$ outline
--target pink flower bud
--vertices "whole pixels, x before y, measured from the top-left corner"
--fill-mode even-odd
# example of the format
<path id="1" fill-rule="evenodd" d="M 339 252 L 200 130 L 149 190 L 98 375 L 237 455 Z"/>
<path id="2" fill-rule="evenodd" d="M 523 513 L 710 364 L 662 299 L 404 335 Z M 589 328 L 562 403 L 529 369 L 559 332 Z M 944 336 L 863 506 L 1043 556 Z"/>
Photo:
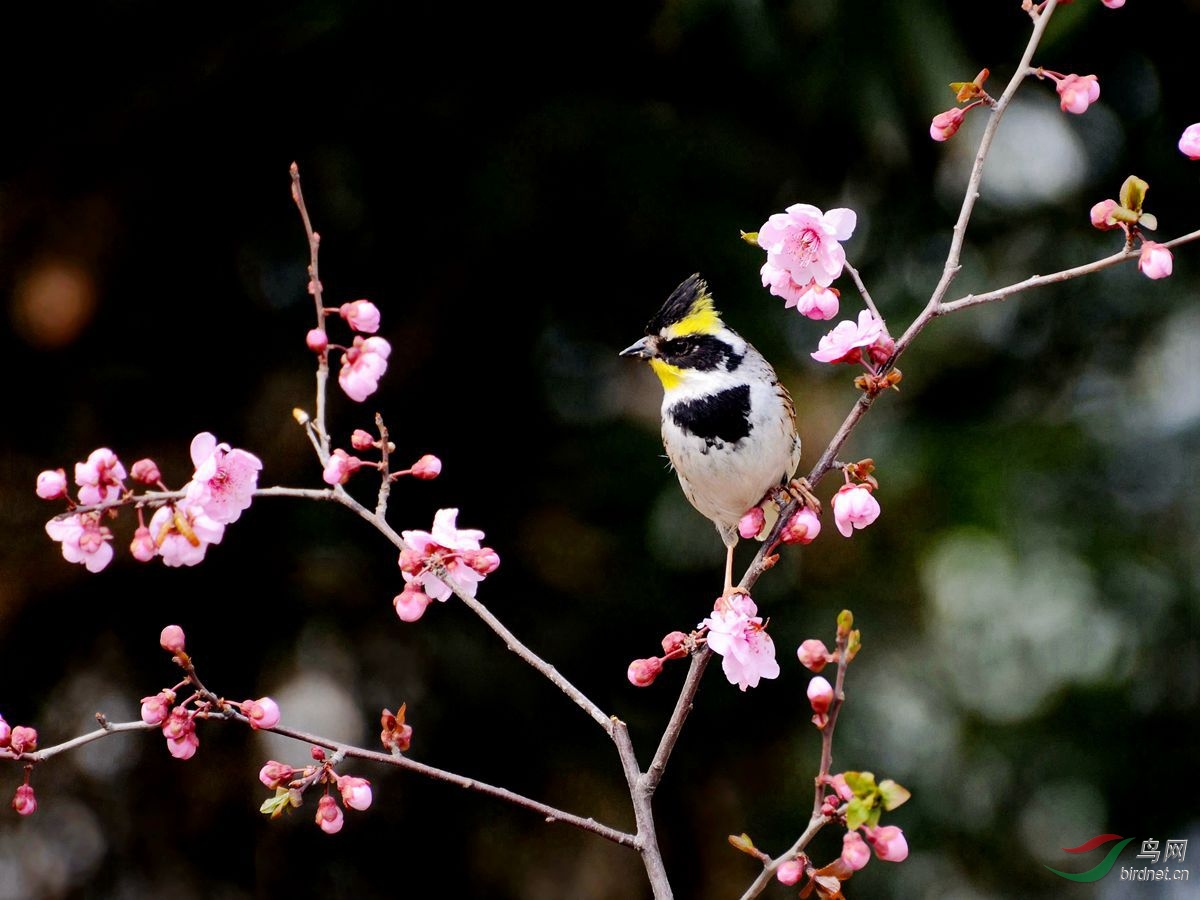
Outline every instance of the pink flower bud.
<path id="1" fill-rule="evenodd" d="M 0 748 L 6 748 L 10 746 L 11 740 L 11 734 L 12 730 L 8 723 L 0 715 Z"/>
<path id="2" fill-rule="evenodd" d="M 1144 240 L 1138 262 L 1139 271 L 1151 279 L 1161 279 L 1171 275 L 1173 268 L 1173 257 L 1171 251 L 1161 243 Z"/>
<path id="3" fill-rule="evenodd" d="M 296 772 L 294 768 L 284 763 L 273 760 L 269 760 L 260 770 L 259 779 L 268 789 L 275 789 L 281 787 L 291 781 Z"/>
<path id="4" fill-rule="evenodd" d="M 195 725 L 185 706 L 174 706 L 162 724 L 162 733 L 168 740 L 178 740 L 195 731 Z"/>
<path id="5" fill-rule="evenodd" d="M 1120 206 L 1114 199 L 1105 199 L 1094 205 L 1090 211 L 1090 218 L 1092 226 L 1101 230 L 1111 230 L 1121 226 L 1111 214 Z"/>
<path id="6" fill-rule="evenodd" d="M 780 542 L 787 544 L 809 544 L 817 537 L 821 529 L 820 519 L 809 507 L 802 507 L 791 516 L 780 534 Z"/>
<path id="7" fill-rule="evenodd" d="M 627 669 L 627 677 L 631 684 L 638 687 L 646 687 L 652 684 L 663 669 L 662 660 L 656 657 L 634 660 Z"/>
<path id="8" fill-rule="evenodd" d="M 663 637 L 661 644 L 664 654 L 669 656 L 683 650 L 687 640 L 687 635 L 680 631 L 674 631 Z"/>
<path id="9" fill-rule="evenodd" d="M 337 787 L 341 795 L 343 804 L 349 808 L 362 811 L 370 807 L 372 800 L 372 793 L 369 781 L 365 779 L 351 776 L 337 776 L 336 781 Z"/>
<path id="10" fill-rule="evenodd" d="M 1089 105 L 1097 101 L 1100 91 L 1096 75 L 1079 76 L 1071 73 L 1059 80 L 1056 88 L 1060 98 L 1060 106 L 1063 111 L 1075 114 L 1081 114 L 1086 111 Z"/>
<path id="11" fill-rule="evenodd" d="M 175 759 L 186 760 L 192 758 L 195 754 L 199 745 L 198 735 L 192 730 L 178 739 L 168 738 L 167 743 L 169 752 Z"/>
<path id="12" fill-rule="evenodd" d="M 431 480 L 437 478 L 442 469 L 442 464 L 439 458 L 433 455 L 428 454 L 424 455 L 414 463 L 411 469 L 411 474 L 418 479 L 427 480 Z"/>
<path id="13" fill-rule="evenodd" d="M 765 514 L 761 507 L 755 506 L 746 512 L 739 521 L 738 526 L 738 532 L 741 538 L 746 539 L 751 539 L 756 537 L 762 529 L 765 522 Z"/>
<path id="14" fill-rule="evenodd" d="M 421 618 L 431 601 L 430 597 L 421 591 L 407 586 L 401 593 L 394 598 L 394 606 L 397 614 L 402 621 L 409 622 L 415 622 Z"/>
<path id="15" fill-rule="evenodd" d="M 426 557 L 422 554 L 410 548 L 406 547 L 401 550 L 399 557 L 399 566 L 402 572 L 414 575 L 421 571 L 424 566 Z"/>
<path id="16" fill-rule="evenodd" d="M 864 485 L 844 484 L 831 500 L 837 529 L 844 537 L 850 537 L 853 530 L 866 528 L 877 519 L 881 511 L 878 501 L 874 498 L 870 488 Z"/>
<path id="17" fill-rule="evenodd" d="M 344 823 L 344 817 L 341 809 L 337 805 L 333 797 L 327 794 L 320 798 L 315 818 L 316 824 L 327 834 L 334 834 L 340 831 Z"/>
<path id="18" fill-rule="evenodd" d="M 1117 9 L 1123 7 L 1125 3 L 1125 0 L 1101 0 L 1104 6 L 1111 9 Z"/>
<path id="19" fill-rule="evenodd" d="M 846 780 L 844 773 L 839 773 L 831 777 L 829 783 L 833 788 L 838 798 L 846 802 L 853 800 L 855 796 L 853 791 L 849 786 Z"/>
<path id="20" fill-rule="evenodd" d="M 895 340 L 889 335 L 885 333 L 873 343 L 865 349 L 871 361 L 876 365 L 881 365 L 890 359 L 895 350 Z"/>
<path id="21" fill-rule="evenodd" d="M 804 867 L 800 861 L 796 859 L 784 861 L 777 869 L 775 874 L 778 881 L 785 885 L 794 885 L 799 882 L 804 873 Z"/>
<path id="22" fill-rule="evenodd" d="M 183 629 L 177 625 L 168 625 L 162 631 L 160 635 L 160 646 L 166 651 L 177 654 L 183 652 L 185 648 L 185 635 Z"/>
<path id="23" fill-rule="evenodd" d="M 810 680 L 807 690 L 807 695 L 814 713 L 822 715 L 828 712 L 833 701 L 833 689 L 830 683 L 822 676 L 816 676 Z"/>
<path id="24" fill-rule="evenodd" d="M 9 748 L 18 756 L 26 752 L 34 752 L 37 748 L 37 733 L 34 728 L 26 726 L 17 726 L 11 729 Z"/>
<path id="25" fill-rule="evenodd" d="M 800 663 L 813 672 L 820 673 L 827 663 L 832 661 L 832 657 L 823 642 L 817 639 L 808 639 L 799 646 L 797 653 Z"/>
<path id="26" fill-rule="evenodd" d="M 319 762 L 323 762 L 326 758 L 326 754 L 324 749 L 318 746 L 312 746 L 310 749 L 310 755 L 313 760 Z"/>
<path id="27" fill-rule="evenodd" d="M 361 299 L 341 305 L 338 310 L 339 314 L 354 330 L 365 333 L 374 333 L 378 330 L 380 323 L 380 313 L 377 307 L 368 300 Z"/>
<path id="28" fill-rule="evenodd" d="M 372 449 L 375 445 L 376 441 L 373 435 L 362 429 L 356 429 L 352 432 L 351 439 L 351 447 L 357 451 L 364 451 Z"/>
<path id="29" fill-rule="evenodd" d="M 332 486 L 346 483 L 356 470 L 362 467 L 364 461 L 348 454 L 340 448 L 334 450 L 330 456 L 323 470 L 323 481 Z"/>
<path id="30" fill-rule="evenodd" d="M 141 708 L 141 720 L 148 725 L 161 725 L 169 717 L 176 695 L 170 691 L 163 691 L 155 695 L 143 698 Z"/>
<path id="31" fill-rule="evenodd" d="M 939 142 L 944 142 L 954 135 L 959 129 L 965 117 L 963 109 L 956 107 L 936 115 L 932 120 L 929 132 L 932 139 Z"/>
<path id="32" fill-rule="evenodd" d="M 309 330 L 306 336 L 306 343 L 309 349 L 315 353 L 323 353 L 327 350 L 329 342 L 326 332 L 323 329 L 317 328 Z"/>
<path id="33" fill-rule="evenodd" d="M 139 526 L 135 531 L 130 547 L 131 555 L 140 562 L 148 562 L 154 559 L 158 551 L 157 546 L 149 529 L 144 526 Z"/>
<path id="34" fill-rule="evenodd" d="M 860 836 L 857 831 L 850 831 L 843 836 L 843 848 L 841 854 L 841 860 L 849 868 L 856 871 L 862 869 L 869 861 L 871 853 L 870 849 Z"/>
<path id="35" fill-rule="evenodd" d="M 1200 123 L 1195 123 L 1187 127 L 1184 131 L 1178 143 L 1179 150 L 1190 159 L 1195 160 L 1200 158 Z"/>
<path id="36" fill-rule="evenodd" d="M 896 826 L 885 826 L 873 828 L 866 828 L 867 840 L 871 843 L 877 857 L 884 861 L 900 862 L 907 858 L 909 852 L 906 839 L 901 829 Z"/>
<path id="37" fill-rule="evenodd" d="M 276 702 L 267 696 L 256 700 L 246 700 L 241 703 L 240 710 L 247 719 L 252 729 L 269 729 L 277 725 L 280 719 L 280 711 Z"/>
<path id="38" fill-rule="evenodd" d="M 38 496 L 43 499 L 52 500 L 67 497 L 68 483 L 64 470 L 60 469 L 43 471 L 38 475 L 36 490 Z"/>
<path id="39" fill-rule="evenodd" d="M 463 550 L 462 557 L 466 564 L 481 575 L 486 575 L 496 570 L 501 562 L 498 554 L 491 548 L 485 547 L 478 550 Z"/>
<path id="40" fill-rule="evenodd" d="M 26 816 L 33 814 L 37 808 L 37 803 L 35 793 L 31 785 L 27 784 L 21 784 L 16 790 L 12 803 L 12 807 L 19 815 Z"/>
<path id="41" fill-rule="evenodd" d="M 155 462 L 151 459 L 147 458 L 143 458 L 135 462 L 130 469 L 130 477 L 135 481 L 148 485 L 153 485 L 158 484 L 161 480 L 161 473 Z"/>

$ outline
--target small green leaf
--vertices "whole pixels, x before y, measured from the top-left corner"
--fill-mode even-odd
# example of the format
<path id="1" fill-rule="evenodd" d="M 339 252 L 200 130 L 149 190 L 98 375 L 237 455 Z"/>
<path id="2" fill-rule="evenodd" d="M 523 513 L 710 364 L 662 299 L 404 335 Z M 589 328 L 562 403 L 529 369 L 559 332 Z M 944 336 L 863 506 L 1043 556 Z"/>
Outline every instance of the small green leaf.
<path id="1" fill-rule="evenodd" d="M 1144 213 L 1139 217 L 1138 222 L 1139 226 L 1144 230 L 1148 230 L 1152 231 L 1156 230 L 1158 225 L 1156 217 L 1152 214 Z"/>
<path id="2" fill-rule="evenodd" d="M 850 632 L 847 650 L 847 660 L 853 660 L 862 647 L 860 632 L 857 628 Z"/>
<path id="3" fill-rule="evenodd" d="M 745 832 L 740 835 L 729 835 L 728 840 L 731 846 L 744 853 L 757 857 L 759 854 L 751 838 Z"/>
<path id="4" fill-rule="evenodd" d="M 1122 206 L 1116 206 L 1109 214 L 1108 218 L 1115 222 L 1122 222 L 1130 224 L 1138 222 L 1140 214 Z"/>
<path id="5" fill-rule="evenodd" d="M 868 821 L 870 810 L 866 802 L 858 797 L 848 803 L 846 811 L 846 826 L 848 831 L 853 831 L 860 827 Z"/>
<path id="6" fill-rule="evenodd" d="M 878 827 L 882 811 L 880 807 L 876 806 L 869 811 L 867 818 L 867 824 L 872 828 Z"/>
<path id="7" fill-rule="evenodd" d="M 753 246 L 759 246 L 758 239 L 758 232 L 749 232 L 741 231 L 740 234 L 742 240 Z"/>
<path id="8" fill-rule="evenodd" d="M 857 797 L 865 797 L 876 794 L 877 787 L 873 773 L 869 772 L 856 772 L 850 771 L 843 774 L 847 784 Z"/>
<path id="9" fill-rule="evenodd" d="M 289 793 L 285 790 L 284 792 L 268 799 L 263 802 L 259 811 L 264 814 L 269 815 L 273 818 L 277 818 L 289 804 Z"/>
<path id="10" fill-rule="evenodd" d="M 1120 204 L 1130 210 L 1140 214 L 1145 196 L 1149 186 L 1147 182 L 1132 174 L 1126 179 L 1121 188 L 1119 199 Z"/>
<path id="11" fill-rule="evenodd" d="M 890 779 L 886 779 L 879 783 L 879 789 L 882 799 L 884 809 L 890 811 L 900 806 L 911 798 L 911 794 L 907 789 Z"/>
<path id="12" fill-rule="evenodd" d="M 843 637 L 848 636 L 853 627 L 854 619 L 852 612 L 849 610 L 843 610 L 837 617 L 838 636 Z"/>

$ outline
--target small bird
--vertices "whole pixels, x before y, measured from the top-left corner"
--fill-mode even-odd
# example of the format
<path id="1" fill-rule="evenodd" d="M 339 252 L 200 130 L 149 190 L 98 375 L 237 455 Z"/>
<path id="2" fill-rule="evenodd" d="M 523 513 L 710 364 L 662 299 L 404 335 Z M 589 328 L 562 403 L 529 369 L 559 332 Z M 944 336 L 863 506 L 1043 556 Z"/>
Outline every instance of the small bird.
<path id="1" fill-rule="evenodd" d="M 646 335 L 619 354 L 647 359 L 663 385 L 662 436 L 666 452 L 689 502 L 714 523 L 726 547 L 725 595 L 732 593 L 733 554 L 741 517 L 781 485 L 788 485 L 801 457 L 801 442 L 796 430 L 794 404 L 769 363 L 750 343 L 724 324 L 704 280 L 696 273 L 679 285 L 646 327 Z"/>

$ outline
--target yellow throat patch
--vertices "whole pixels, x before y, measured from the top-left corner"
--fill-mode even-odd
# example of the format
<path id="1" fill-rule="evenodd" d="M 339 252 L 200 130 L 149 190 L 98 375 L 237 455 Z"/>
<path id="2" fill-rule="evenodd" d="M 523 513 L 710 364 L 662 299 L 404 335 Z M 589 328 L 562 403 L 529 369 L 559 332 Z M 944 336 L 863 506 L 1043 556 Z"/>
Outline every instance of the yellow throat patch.
<path id="1" fill-rule="evenodd" d="M 662 384 L 665 391 L 670 391 L 679 385 L 683 377 L 682 371 L 679 367 L 669 364 L 658 358 L 651 358 L 649 361 L 652 368 Z"/>

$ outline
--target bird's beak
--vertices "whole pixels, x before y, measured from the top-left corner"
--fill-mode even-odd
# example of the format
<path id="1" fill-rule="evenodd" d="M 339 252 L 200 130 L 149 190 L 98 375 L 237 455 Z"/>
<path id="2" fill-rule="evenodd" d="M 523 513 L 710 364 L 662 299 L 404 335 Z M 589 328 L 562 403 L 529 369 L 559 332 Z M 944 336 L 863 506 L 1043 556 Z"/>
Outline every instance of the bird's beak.
<path id="1" fill-rule="evenodd" d="M 646 336 L 620 352 L 619 356 L 632 356 L 644 359 L 649 359 L 655 355 L 651 340 L 651 336 Z"/>

